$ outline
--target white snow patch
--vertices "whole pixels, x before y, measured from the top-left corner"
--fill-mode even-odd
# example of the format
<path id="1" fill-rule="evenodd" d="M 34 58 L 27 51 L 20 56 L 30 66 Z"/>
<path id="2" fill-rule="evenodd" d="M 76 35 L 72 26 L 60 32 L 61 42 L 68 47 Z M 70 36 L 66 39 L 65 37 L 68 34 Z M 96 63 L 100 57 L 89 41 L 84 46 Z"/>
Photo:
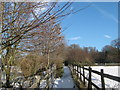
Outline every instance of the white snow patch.
<path id="1" fill-rule="evenodd" d="M 40 88 L 45 88 L 47 84 L 46 85 L 46 80 L 42 80 L 40 83 L 39 89 Z"/>

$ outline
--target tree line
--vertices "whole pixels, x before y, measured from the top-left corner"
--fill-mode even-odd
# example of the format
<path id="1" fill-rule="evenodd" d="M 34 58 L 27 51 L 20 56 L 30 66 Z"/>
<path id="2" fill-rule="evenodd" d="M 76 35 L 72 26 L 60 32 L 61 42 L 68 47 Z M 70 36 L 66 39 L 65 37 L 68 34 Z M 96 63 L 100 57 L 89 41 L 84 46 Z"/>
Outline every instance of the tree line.
<path id="1" fill-rule="evenodd" d="M 120 63 L 120 39 L 116 39 L 116 40 L 111 41 L 111 45 L 107 45 L 103 47 L 101 51 L 99 51 L 95 48 L 97 47 L 85 47 L 81 48 L 79 45 L 75 44 L 73 44 L 67 47 L 66 61 L 70 63 L 81 63 L 85 65 L 90 65 L 90 64 L 94 65 L 96 63 L 100 64 L 101 62 L 101 64 L 108 63 Z"/>
<path id="2" fill-rule="evenodd" d="M 45 69 L 48 74 L 49 74 L 49 70 L 51 65 L 55 64 L 57 68 L 60 68 L 62 58 L 61 55 L 64 54 L 60 52 L 62 51 L 64 44 L 64 36 L 62 36 L 62 32 L 63 32 L 60 24 L 63 19 L 67 16 L 75 12 L 75 11 L 69 9 L 72 4 L 72 2 L 67 2 L 63 4 L 58 2 L 0 2 L 0 22 L 1 27 L 0 32 L 0 56 L 2 63 L 1 68 L 2 72 L 5 72 L 6 76 L 6 82 L 4 86 L 5 87 L 11 87 L 10 85 L 10 81 L 12 80 L 14 81 L 16 76 L 14 75 L 13 79 L 11 75 L 12 66 L 16 66 L 21 68 L 23 75 L 27 80 L 27 77 L 34 75 L 36 75 L 40 70 Z"/>

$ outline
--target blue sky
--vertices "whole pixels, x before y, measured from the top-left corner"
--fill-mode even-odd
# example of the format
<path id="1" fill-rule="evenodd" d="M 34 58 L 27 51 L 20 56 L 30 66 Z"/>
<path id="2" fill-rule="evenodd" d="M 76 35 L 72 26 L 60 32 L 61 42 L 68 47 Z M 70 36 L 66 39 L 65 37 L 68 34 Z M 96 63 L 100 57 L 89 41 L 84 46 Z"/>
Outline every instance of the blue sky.
<path id="1" fill-rule="evenodd" d="M 118 3 L 108 2 L 104 2 L 92 3 L 92 4 L 89 2 L 90 3 L 76 2 L 70 7 L 74 9 L 82 8 L 90 4 L 91 4 L 89 7 L 73 15 L 68 16 L 62 23 L 62 27 L 64 28 L 68 26 L 70 27 L 62 33 L 65 37 L 68 45 L 73 44 L 79 44 L 81 48 L 82 47 L 88 47 L 90 46 L 95 47 L 99 50 L 100 50 L 106 45 L 110 45 L 111 41 L 117 38 L 118 36 Z"/>

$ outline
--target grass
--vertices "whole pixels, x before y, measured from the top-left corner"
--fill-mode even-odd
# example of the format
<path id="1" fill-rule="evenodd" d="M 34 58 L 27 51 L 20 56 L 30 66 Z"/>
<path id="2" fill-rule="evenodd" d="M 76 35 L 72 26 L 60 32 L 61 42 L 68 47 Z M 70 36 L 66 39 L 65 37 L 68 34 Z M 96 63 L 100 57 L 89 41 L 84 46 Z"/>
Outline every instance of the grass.
<path id="1" fill-rule="evenodd" d="M 64 72 L 63 67 L 63 66 L 59 68 L 57 68 L 56 73 L 56 78 L 61 77 L 62 77 Z"/>
<path id="2" fill-rule="evenodd" d="M 74 72 L 71 71 L 72 77 L 76 85 L 79 89 L 79 90 L 83 90 L 87 89 L 85 85 L 84 86 L 83 82 L 80 81 Z"/>

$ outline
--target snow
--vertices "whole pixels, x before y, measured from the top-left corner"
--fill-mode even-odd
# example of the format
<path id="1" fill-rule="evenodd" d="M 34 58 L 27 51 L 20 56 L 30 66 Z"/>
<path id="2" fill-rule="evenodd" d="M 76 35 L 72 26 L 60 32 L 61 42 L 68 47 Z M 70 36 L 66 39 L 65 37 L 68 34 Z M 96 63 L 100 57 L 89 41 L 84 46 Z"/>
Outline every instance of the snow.
<path id="1" fill-rule="evenodd" d="M 95 70 L 100 72 L 101 69 L 103 69 L 105 74 L 108 74 L 114 76 L 120 77 L 119 73 L 118 72 L 118 71 L 120 67 L 120 66 L 91 66 L 92 70 Z M 120 90 L 120 88 L 119 85 L 120 87 L 120 82 L 115 81 L 107 78 L 104 78 L 105 82 L 105 88 L 119 88 Z M 94 73 L 92 73 L 92 82 L 96 84 L 97 86 L 101 87 L 101 79 L 100 75 L 98 75 Z M 89 77 L 89 73 L 86 69 L 85 71 L 85 75 L 88 79 Z M 89 68 L 87 66 L 84 67 Z M 82 70 L 81 69 L 81 71 L 82 71 Z M 82 79 L 83 79 L 83 78 L 82 77 Z"/>
<path id="2" fill-rule="evenodd" d="M 66 66 L 64 66 L 64 73 L 62 78 L 59 78 L 55 79 L 54 83 L 53 88 L 74 88 L 75 86 L 74 82 L 72 78 L 71 73 L 68 67 Z M 119 70 L 120 66 L 91 66 L 92 70 L 95 70 L 100 72 L 101 69 L 103 69 L 105 74 L 107 74 L 115 76 L 120 77 L 119 73 L 118 72 L 118 68 Z M 119 87 L 120 85 L 120 81 L 119 83 L 116 81 L 106 78 L 104 78 L 105 82 L 105 88 L 119 88 L 120 89 L 120 87 Z M 98 75 L 94 73 L 92 73 L 92 82 L 94 83 L 101 88 L 101 79 L 100 75 Z M 46 86 L 46 82 L 44 79 L 41 83 L 40 87 L 42 87 L 42 88 Z M 89 73 L 86 69 L 85 71 L 85 75 L 88 79 L 89 77 Z M 87 66 L 84 67 L 89 68 Z M 86 86 L 88 83 L 87 81 Z M 82 69 L 81 72 L 83 72 Z"/>
<path id="3" fill-rule="evenodd" d="M 61 78 L 56 78 L 54 81 L 53 88 L 71 88 L 75 87 L 75 85 L 71 75 L 71 73 L 68 67 L 66 66 L 64 66 L 64 70 L 63 77 Z M 46 86 L 46 80 L 42 80 L 40 84 L 39 88 L 45 88 Z"/>
<path id="4" fill-rule="evenodd" d="M 75 85 L 71 75 L 71 73 L 68 67 L 66 66 L 64 66 L 64 73 L 62 78 L 57 78 L 54 83 L 53 88 L 73 88 Z"/>
<path id="5" fill-rule="evenodd" d="M 46 86 L 46 80 L 42 80 L 40 83 L 39 89 L 40 88 L 45 88 Z"/>

